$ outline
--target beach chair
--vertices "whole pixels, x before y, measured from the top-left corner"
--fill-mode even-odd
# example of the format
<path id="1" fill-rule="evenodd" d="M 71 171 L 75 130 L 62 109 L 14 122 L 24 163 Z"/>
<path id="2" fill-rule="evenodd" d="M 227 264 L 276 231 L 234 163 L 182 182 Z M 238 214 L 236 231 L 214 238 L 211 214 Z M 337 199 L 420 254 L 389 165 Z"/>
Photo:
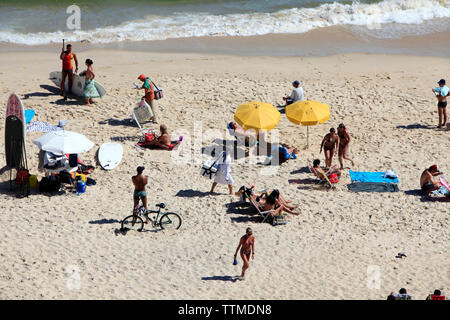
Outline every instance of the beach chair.
<path id="1" fill-rule="evenodd" d="M 275 212 L 275 210 L 271 210 L 263 211 L 263 208 L 257 203 L 253 197 L 246 192 L 244 192 L 244 197 L 249 200 L 249 201 L 256 210 L 261 217 L 262 218 L 262 222 L 267 222 L 271 221 L 272 226 L 286 224 L 286 220 L 285 215 L 279 216 L 273 216 L 273 212 Z"/>
<path id="2" fill-rule="evenodd" d="M 325 174 L 325 178 L 321 177 L 316 171 L 313 166 L 313 165 L 310 160 L 307 160 L 307 165 L 311 173 L 315 175 L 315 177 L 319 180 L 318 183 L 319 184 L 327 184 L 330 188 L 334 188 L 338 182 L 339 181 L 332 180 L 334 181 L 330 181 L 329 177 L 326 175 Z"/>
<path id="3" fill-rule="evenodd" d="M 146 102 L 145 100 L 141 100 L 133 110 L 133 113 L 131 114 L 131 118 L 136 122 L 141 132 L 145 131 L 142 126 L 141 123 L 142 123 L 150 121 L 153 116 L 153 113 L 150 107 Z"/>

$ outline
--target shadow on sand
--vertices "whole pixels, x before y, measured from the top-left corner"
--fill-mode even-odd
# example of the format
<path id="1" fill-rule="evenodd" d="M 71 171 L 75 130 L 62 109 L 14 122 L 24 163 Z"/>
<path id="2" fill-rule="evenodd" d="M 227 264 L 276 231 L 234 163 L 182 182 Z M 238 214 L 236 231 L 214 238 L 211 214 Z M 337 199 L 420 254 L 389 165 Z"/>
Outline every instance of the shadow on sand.
<path id="1" fill-rule="evenodd" d="M 201 280 L 205 280 L 207 281 L 211 280 L 218 281 L 226 281 L 235 282 L 239 280 L 239 277 L 237 276 L 212 276 L 208 277 L 202 277 Z"/>

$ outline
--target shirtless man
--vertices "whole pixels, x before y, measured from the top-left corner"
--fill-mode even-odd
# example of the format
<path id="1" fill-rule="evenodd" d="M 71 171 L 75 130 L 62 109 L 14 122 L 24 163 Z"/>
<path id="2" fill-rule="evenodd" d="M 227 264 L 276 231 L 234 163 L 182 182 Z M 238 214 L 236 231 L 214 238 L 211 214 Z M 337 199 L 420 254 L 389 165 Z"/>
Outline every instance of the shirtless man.
<path id="1" fill-rule="evenodd" d="M 342 123 L 338 126 L 339 146 L 338 153 L 339 157 L 340 167 L 341 171 L 344 167 L 343 166 L 343 158 L 352 162 L 352 166 L 354 166 L 354 162 L 348 155 L 349 146 L 351 139 L 349 134 L 344 124 Z"/>
<path id="2" fill-rule="evenodd" d="M 442 128 L 446 126 L 447 120 L 447 115 L 446 111 L 447 103 L 447 98 L 450 94 L 449 88 L 445 85 L 446 83 L 445 79 L 441 79 L 438 83 L 439 87 L 432 89 L 433 93 L 435 94 L 438 101 L 437 107 L 438 105 L 439 123 L 438 128 Z"/>
<path id="3" fill-rule="evenodd" d="M 160 129 L 160 136 L 159 136 L 154 139 L 150 141 L 145 143 L 145 146 L 151 146 L 158 147 L 164 149 L 169 149 L 169 145 L 171 144 L 171 140 L 166 126 L 161 124 Z"/>
<path id="4" fill-rule="evenodd" d="M 250 254 L 251 254 L 253 260 L 254 258 L 254 245 L 255 239 L 253 235 L 252 234 L 252 230 L 250 227 L 246 229 L 246 234 L 240 238 L 239 244 L 234 255 L 235 260 L 236 258 L 239 250 L 241 247 L 240 254 L 242 259 L 244 264 L 243 264 L 241 276 L 241 280 L 245 280 L 245 272 L 249 268 Z"/>
<path id="5" fill-rule="evenodd" d="M 324 137 L 321 145 L 319 155 L 322 151 L 322 149 L 324 149 L 326 168 L 330 168 L 332 164 L 332 160 L 334 155 L 337 154 L 339 143 L 339 138 L 337 134 L 335 133 L 335 129 L 331 128 L 329 133 L 324 136 L 326 137 Z"/>
<path id="6" fill-rule="evenodd" d="M 441 185 L 439 181 L 435 181 L 433 178 L 434 176 L 438 176 L 442 174 L 443 173 L 438 171 L 437 165 L 434 165 L 424 170 L 420 178 L 420 184 L 422 192 L 424 192 L 428 196 L 431 192 L 439 189 Z"/>
<path id="7" fill-rule="evenodd" d="M 67 43 L 66 49 L 65 51 L 62 47 L 62 51 L 60 55 L 60 59 L 62 60 L 62 80 L 60 86 L 61 91 L 61 95 L 64 96 L 64 87 L 66 76 L 68 77 L 68 93 L 70 94 L 72 93 L 73 73 L 74 73 L 73 68 L 72 59 L 74 60 L 76 65 L 75 72 L 76 74 L 78 71 L 78 61 L 76 55 L 77 54 L 72 53 L 72 45 Z"/>
<path id="8" fill-rule="evenodd" d="M 143 165 L 139 167 L 137 167 L 137 175 L 132 177 L 132 181 L 135 187 L 135 190 L 133 196 L 134 204 L 133 209 L 134 207 L 135 209 L 139 202 L 139 199 L 142 199 L 143 206 L 147 211 L 147 201 L 146 186 L 148 182 L 148 176 L 141 175 L 144 169 Z M 148 222 L 148 218 L 146 222 L 147 224 Z M 133 210 L 133 215 L 134 213 L 134 208 Z"/>

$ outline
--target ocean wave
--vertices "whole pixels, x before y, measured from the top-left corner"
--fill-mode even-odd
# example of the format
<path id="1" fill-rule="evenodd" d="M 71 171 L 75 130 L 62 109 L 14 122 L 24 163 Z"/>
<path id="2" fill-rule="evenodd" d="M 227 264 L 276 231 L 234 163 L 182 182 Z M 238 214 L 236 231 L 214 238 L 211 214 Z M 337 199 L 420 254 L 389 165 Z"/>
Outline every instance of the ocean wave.
<path id="1" fill-rule="evenodd" d="M 0 30 L 0 42 L 35 45 L 60 42 L 63 37 L 69 41 L 88 41 L 92 43 L 109 43 L 123 41 L 141 41 L 208 36 L 245 36 L 287 33 L 304 33 L 318 28 L 343 25 L 363 26 L 370 30 L 382 29 L 384 25 L 401 24 L 420 24 L 435 19 L 450 18 L 450 0 L 385 0 L 377 3 L 366 4 L 355 2 L 351 4 L 331 3 L 323 4 L 314 8 L 295 8 L 282 10 L 270 13 L 245 13 L 221 15 L 213 15 L 206 13 L 176 13 L 169 16 L 152 15 L 140 20 L 129 21 L 119 25 L 86 30 L 48 32 L 22 33 L 9 30 Z M 396 37 L 392 32 L 386 33 L 385 37 Z M 448 20 L 444 21 L 449 24 Z"/>

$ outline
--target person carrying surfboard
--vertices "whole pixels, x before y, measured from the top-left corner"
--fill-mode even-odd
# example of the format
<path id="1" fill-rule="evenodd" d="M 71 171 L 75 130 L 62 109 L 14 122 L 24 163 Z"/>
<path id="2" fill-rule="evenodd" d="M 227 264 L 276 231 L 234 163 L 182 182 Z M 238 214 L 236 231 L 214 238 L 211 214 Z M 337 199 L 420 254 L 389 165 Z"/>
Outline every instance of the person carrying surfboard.
<path id="1" fill-rule="evenodd" d="M 62 50 L 62 51 L 60 55 L 60 59 L 62 60 L 62 79 L 60 87 L 61 91 L 61 95 L 64 96 L 64 87 L 66 76 L 68 77 L 68 93 L 70 94 L 72 93 L 73 73 L 74 73 L 73 68 L 73 64 L 72 60 L 76 61 L 75 62 L 75 73 L 79 72 L 78 71 L 78 61 L 76 56 L 77 55 L 72 52 L 72 45 L 67 43 L 66 50 L 64 50 L 64 44 Z"/>
<path id="2" fill-rule="evenodd" d="M 151 117 L 153 123 L 157 123 L 156 116 L 154 109 L 154 105 L 153 102 L 155 98 L 153 84 L 149 77 L 147 77 L 143 74 L 141 74 L 138 78 L 139 80 L 143 82 L 143 84 L 141 88 L 136 88 L 139 89 L 144 89 L 145 91 L 145 95 L 141 98 L 144 99 L 148 103 L 152 110 L 153 115 L 152 119 Z"/>

